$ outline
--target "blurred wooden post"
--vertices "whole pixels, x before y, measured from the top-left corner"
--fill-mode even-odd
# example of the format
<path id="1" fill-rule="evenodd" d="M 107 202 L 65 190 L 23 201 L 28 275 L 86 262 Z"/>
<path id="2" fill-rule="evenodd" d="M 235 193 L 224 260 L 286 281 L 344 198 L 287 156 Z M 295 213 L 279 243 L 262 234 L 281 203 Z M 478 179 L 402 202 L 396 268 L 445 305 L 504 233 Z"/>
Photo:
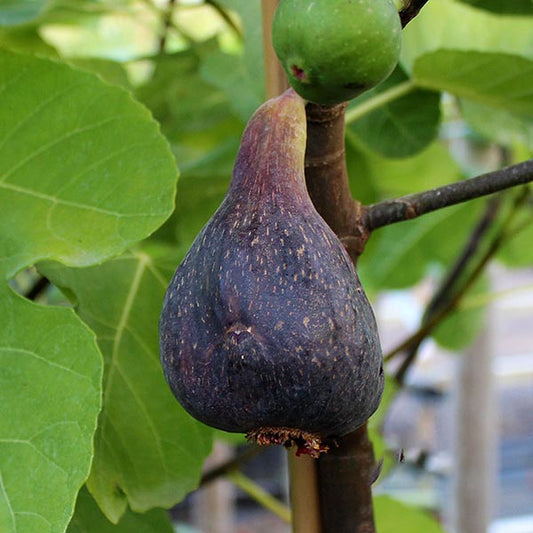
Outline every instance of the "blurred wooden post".
<path id="1" fill-rule="evenodd" d="M 456 386 L 456 401 L 455 410 L 454 469 L 452 486 L 453 490 L 451 515 L 452 529 L 455 533 L 486 533 L 493 515 L 494 491 L 496 480 L 496 463 L 497 419 L 495 401 L 494 377 L 492 367 L 493 355 L 489 312 L 488 323 L 476 341 L 460 358 Z"/>
<path id="2" fill-rule="evenodd" d="M 235 489 L 233 483 L 221 477 L 220 479 L 211 483 L 197 492 L 195 498 L 193 509 L 193 522 L 198 529 L 204 533 L 235 533 L 234 505 Z M 204 466 L 207 469 L 213 466 L 224 462 L 230 459 L 233 453 L 233 448 L 225 443 L 215 442 L 212 453 L 208 458 Z"/>

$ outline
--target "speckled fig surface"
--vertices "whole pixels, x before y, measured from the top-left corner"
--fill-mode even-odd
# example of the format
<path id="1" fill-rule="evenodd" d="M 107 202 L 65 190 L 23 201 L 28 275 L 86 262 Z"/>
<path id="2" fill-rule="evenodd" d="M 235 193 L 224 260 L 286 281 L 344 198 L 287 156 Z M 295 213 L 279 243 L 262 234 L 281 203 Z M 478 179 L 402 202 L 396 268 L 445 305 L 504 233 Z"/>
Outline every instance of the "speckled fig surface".
<path id="1" fill-rule="evenodd" d="M 304 172 L 306 125 L 304 102 L 292 89 L 267 102 L 257 110 L 244 132 L 231 183 L 224 201 L 197 237 L 177 270 L 167 290 L 160 321 L 160 352 L 165 376 L 176 398 L 191 415 L 208 425 L 232 432 L 243 432 L 261 443 L 295 443 L 308 453 L 323 449 L 322 440 L 345 434 L 363 424 L 378 406 L 384 385 L 381 350 L 374 315 L 345 249 L 314 208 L 306 190 Z"/>

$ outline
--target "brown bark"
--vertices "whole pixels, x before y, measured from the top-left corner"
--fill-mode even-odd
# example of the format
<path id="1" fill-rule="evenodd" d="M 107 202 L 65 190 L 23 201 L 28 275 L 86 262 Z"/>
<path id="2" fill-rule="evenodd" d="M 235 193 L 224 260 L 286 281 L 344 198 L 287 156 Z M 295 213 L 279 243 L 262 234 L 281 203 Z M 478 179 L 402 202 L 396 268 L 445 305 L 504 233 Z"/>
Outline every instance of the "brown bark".
<path id="1" fill-rule="evenodd" d="M 345 159 L 344 136 L 344 120 L 345 104 L 331 107 L 308 104 L 307 109 L 308 125 L 306 155 L 306 180 L 309 193 L 317 210 L 345 245 L 354 263 L 360 254 L 368 236 L 360 226 L 361 216 L 361 204 L 352 198 L 349 186 Z M 375 533 L 371 488 L 372 476 L 375 466 L 372 444 L 369 440 L 366 425 L 338 440 L 339 445 L 317 459 L 317 474 L 322 526 L 322 533 Z"/>
<path id="2" fill-rule="evenodd" d="M 341 239 L 354 263 L 362 252 L 369 235 L 361 224 L 362 216 L 362 205 L 351 197 L 345 160 L 344 125 L 344 119 L 346 104 L 340 104 L 332 107 L 313 104 L 308 104 L 306 109 L 307 113 L 307 146 L 305 160 L 307 187 L 311 198 L 318 211 L 332 229 Z"/>

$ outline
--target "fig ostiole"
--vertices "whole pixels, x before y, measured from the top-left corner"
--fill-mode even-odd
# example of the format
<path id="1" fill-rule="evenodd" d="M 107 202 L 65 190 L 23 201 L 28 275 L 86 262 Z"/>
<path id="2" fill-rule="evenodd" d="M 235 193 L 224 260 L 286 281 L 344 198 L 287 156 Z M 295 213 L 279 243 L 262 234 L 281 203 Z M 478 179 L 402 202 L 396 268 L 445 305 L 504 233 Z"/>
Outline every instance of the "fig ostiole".
<path id="1" fill-rule="evenodd" d="M 349 100 L 380 83 L 390 74 L 398 62 L 401 39 L 401 24 L 397 8 L 392 0 L 280 0 L 273 20 L 272 33 L 273 46 L 292 86 L 302 97 L 315 103 L 330 105 Z"/>
<path id="2" fill-rule="evenodd" d="M 280 96 L 263 104 L 251 118 L 244 132 L 230 185 L 224 201 L 197 237 L 172 278 L 165 297 L 160 322 L 160 351 L 164 374 L 176 398 L 191 415 L 206 424 L 230 432 L 241 432 L 261 444 L 298 445 L 298 452 L 315 456 L 328 449 L 328 442 L 355 429 L 366 421 L 378 406 L 384 385 L 382 357 L 375 319 L 352 263 L 341 242 L 316 211 L 307 193 L 304 174 L 306 131 L 305 102 L 290 88 Z"/>

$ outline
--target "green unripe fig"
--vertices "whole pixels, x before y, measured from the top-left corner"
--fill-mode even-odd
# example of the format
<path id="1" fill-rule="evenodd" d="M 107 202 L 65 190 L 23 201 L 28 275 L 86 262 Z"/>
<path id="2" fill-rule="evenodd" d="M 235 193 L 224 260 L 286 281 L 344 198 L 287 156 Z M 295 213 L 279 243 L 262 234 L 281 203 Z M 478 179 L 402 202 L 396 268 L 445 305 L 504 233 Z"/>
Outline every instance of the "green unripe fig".
<path id="1" fill-rule="evenodd" d="M 392 0 L 280 0 L 273 22 L 272 35 L 274 48 L 293 88 L 304 98 L 315 103 L 330 105 L 349 100 L 380 83 L 391 73 L 398 61 L 401 41 L 401 24 L 397 10 Z"/>

